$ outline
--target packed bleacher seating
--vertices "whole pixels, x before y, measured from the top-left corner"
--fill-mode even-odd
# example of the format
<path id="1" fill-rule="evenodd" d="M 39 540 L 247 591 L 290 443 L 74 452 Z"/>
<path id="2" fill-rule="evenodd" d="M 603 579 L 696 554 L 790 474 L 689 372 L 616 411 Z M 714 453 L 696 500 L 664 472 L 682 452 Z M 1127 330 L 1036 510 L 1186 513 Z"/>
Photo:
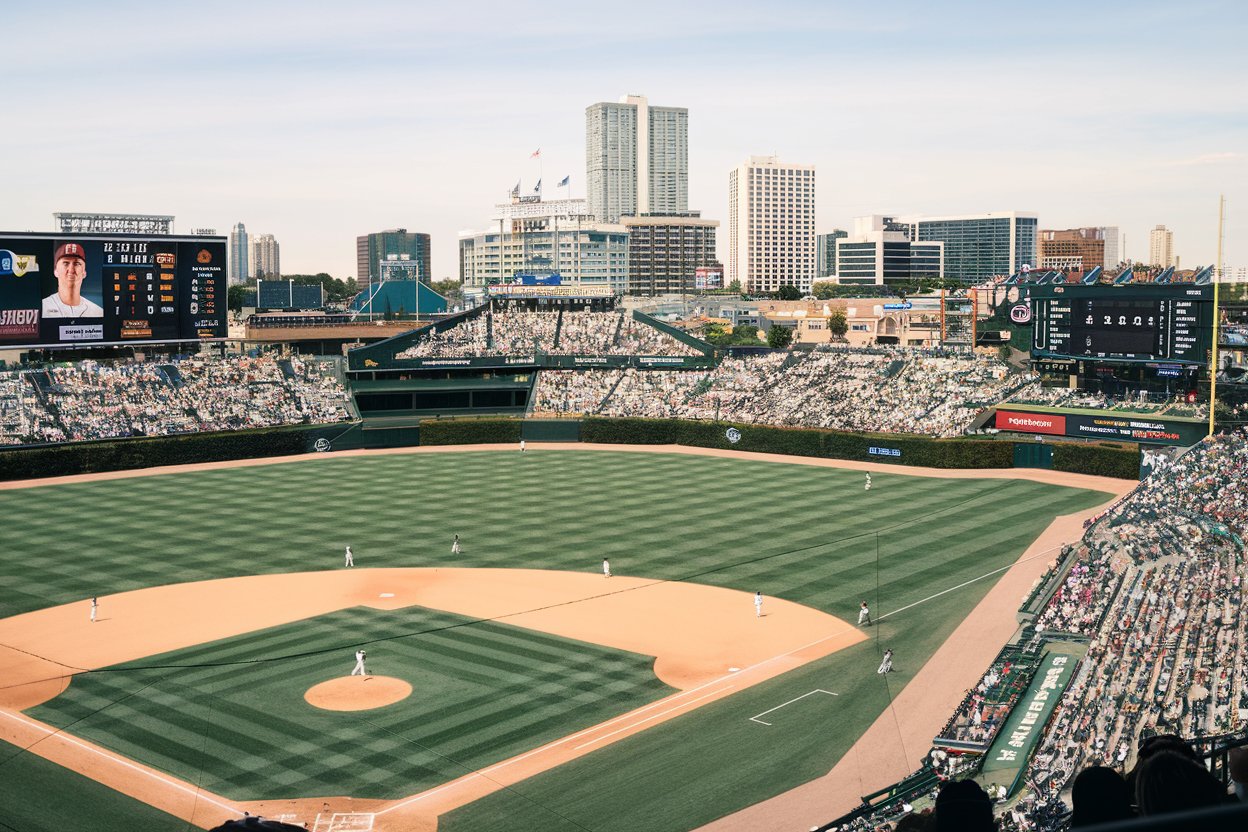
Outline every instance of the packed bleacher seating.
<path id="1" fill-rule="evenodd" d="M 334 422 L 350 418 L 347 393 L 330 366 L 297 358 L 262 357 L 200 358 L 164 363 L 104 364 L 88 360 L 71 366 L 0 374 L 1 443 L 8 445 L 75 441 L 252 428 L 286 424 Z M 16 418 L 10 416 L 14 408 L 3 403 L 17 401 Z"/>
<path id="2" fill-rule="evenodd" d="M 412 346 L 398 354 L 398 358 L 447 357 L 472 357 L 492 355 L 522 355 L 536 352 L 571 355 L 637 355 L 692 356 L 701 354 L 699 350 L 651 326 L 633 319 L 630 314 L 618 311 L 605 312 L 559 309 L 535 312 L 515 306 L 503 306 L 467 320 L 452 328 L 439 332 L 430 331 Z"/>
<path id="3" fill-rule="evenodd" d="M 1019 390 L 1009 397 L 1006 403 L 1040 405 L 1056 407 L 1128 411 L 1134 413 L 1151 413 L 1182 417 L 1207 418 L 1208 412 L 1207 405 L 1188 404 L 1181 396 L 1172 397 L 1152 395 L 1141 392 L 1129 397 L 1114 397 L 1098 392 L 1090 392 L 1061 387 L 1043 387 L 1036 381 Z"/>
<path id="4" fill-rule="evenodd" d="M 1070 822 L 1059 799 L 1082 772 L 1099 765 L 1135 781 L 1131 803 L 1145 816 L 1151 800 L 1137 791 L 1152 737 L 1175 735 L 1192 738 L 1240 735 L 1248 728 L 1248 627 L 1243 614 L 1248 566 L 1248 434 L 1238 431 L 1209 438 L 1176 460 L 1159 465 L 1138 488 L 1101 515 L 1077 544 L 1067 547 L 1036 588 L 1048 597 L 1031 628 L 1031 648 L 1045 640 L 1085 639 L 1089 648 L 1048 722 L 1043 737 L 1024 774 L 1024 792 L 997 806 L 999 828 L 1014 830 L 1060 829 Z M 985 745 L 1009 713 L 999 710 L 1009 674 L 998 659 L 961 704 L 935 743 L 948 739 Z M 850 829 L 890 829 L 900 815 L 895 809 L 856 820 Z M 1241 783 L 1247 777 L 1248 753 L 1240 757 Z M 1078 816 L 1080 787 L 1076 784 L 1074 802 Z"/>
<path id="5" fill-rule="evenodd" d="M 714 370 L 672 371 L 626 370 L 622 379 L 589 373 L 575 384 L 577 402 L 560 402 L 556 389 L 572 389 L 565 377 L 554 373 L 541 373 L 536 397 L 540 410 L 557 413 L 599 412 L 606 415 L 714 419 L 750 423 L 951 436 L 962 434 L 982 409 L 996 402 L 1033 377 L 1012 372 L 996 358 L 948 351 L 895 347 L 825 349 L 808 353 L 773 353 L 759 357 L 726 359 Z"/>

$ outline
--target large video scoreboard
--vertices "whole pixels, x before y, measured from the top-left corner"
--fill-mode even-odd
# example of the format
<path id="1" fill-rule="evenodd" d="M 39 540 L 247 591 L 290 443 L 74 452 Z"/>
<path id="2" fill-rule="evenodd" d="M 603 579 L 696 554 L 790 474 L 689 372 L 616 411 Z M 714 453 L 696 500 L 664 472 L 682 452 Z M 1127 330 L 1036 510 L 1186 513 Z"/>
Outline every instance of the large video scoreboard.
<path id="1" fill-rule="evenodd" d="M 1121 286 L 1058 285 L 1033 287 L 1031 294 L 1033 329 L 1032 358 L 1046 357 L 1125 362 L 1160 362 L 1182 364 L 1207 364 L 1212 341 L 1213 287 L 1209 285 L 1176 284 L 1160 285 L 1128 285 Z"/>
<path id="2" fill-rule="evenodd" d="M 227 336 L 227 301 L 226 242 L 224 237 L 104 235 L 26 234 L 0 232 L 0 348 L 59 347 L 157 343 L 222 339 Z"/>

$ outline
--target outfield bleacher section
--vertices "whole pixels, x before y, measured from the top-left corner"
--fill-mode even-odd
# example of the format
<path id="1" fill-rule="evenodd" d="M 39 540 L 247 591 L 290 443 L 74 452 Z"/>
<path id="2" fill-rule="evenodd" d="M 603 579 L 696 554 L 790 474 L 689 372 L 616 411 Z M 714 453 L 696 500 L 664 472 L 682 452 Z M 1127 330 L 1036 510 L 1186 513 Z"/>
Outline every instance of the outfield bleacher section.
<path id="1" fill-rule="evenodd" d="M 838 429 L 852 431 L 907 433 L 946 437 L 963 434 L 981 411 L 1035 380 L 1033 375 L 1016 373 L 995 357 L 942 350 L 895 347 L 827 348 L 809 352 L 778 352 L 758 357 L 726 358 L 715 368 L 676 371 L 625 369 L 622 378 L 575 371 L 542 371 L 535 390 L 535 411 L 558 415 L 590 414 L 733 421 L 739 423 Z"/>
<path id="2" fill-rule="evenodd" d="M 295 424 L 324 424 L 352 419 L 352 407 L 335 362 L 261 355 L 257 357 L 193 358 L 175 362 L 106 364 L 90 360 L 45 370 L 22 370 L 0 374 L 0 443 L 9 446 L 246 429 Z"/>

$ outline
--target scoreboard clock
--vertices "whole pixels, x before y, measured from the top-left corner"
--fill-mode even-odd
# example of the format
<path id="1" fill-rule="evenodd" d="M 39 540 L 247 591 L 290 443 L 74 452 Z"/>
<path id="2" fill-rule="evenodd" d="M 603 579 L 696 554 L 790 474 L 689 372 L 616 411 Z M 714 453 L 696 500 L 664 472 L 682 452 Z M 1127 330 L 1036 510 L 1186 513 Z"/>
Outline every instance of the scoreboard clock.
<path id="1" fill-rule="evenodd" d="M 1032 358 L 1069 358 L 1115 362 L 1161 362 L 1185 364 L 1206 364 L 1212 340 L 1212 285 L 1128 285 L 1122 286 L 1090 286 L 1074 285 L 1040 286 L 1033 288 L 1031 298 L 1034 325 Z"/>

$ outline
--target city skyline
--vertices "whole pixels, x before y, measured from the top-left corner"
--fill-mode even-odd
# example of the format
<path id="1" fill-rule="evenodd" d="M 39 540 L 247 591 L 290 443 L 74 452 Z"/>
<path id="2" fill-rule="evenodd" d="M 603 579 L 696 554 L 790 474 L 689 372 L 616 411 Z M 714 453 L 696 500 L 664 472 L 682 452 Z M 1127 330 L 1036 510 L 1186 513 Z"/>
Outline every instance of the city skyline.
<path id="1" fill-rule="evenodd" d="M 854 217 L 884 212 L 929 216 L 1008 211 L 1034 212 L 1042 228 L 1119 226 L 1128 257 L 1147 259 L 1149 229 L 1165 224 L 1185 267 L 1211 263 L 1216 258 L 1218 196 L 1228 198 L 1224 263 L 1248 267 L 1248 199 L 1248 111 L 1238 90 L 1245 74 L 1237 43 L 1248 30 L 1248 13 L 1236 3 L 1049 5 L 1045 14 L 980 14 L 977 4 L 900 4 L 878 13 L 855 5 L 787 2 L 761 18 L 742 3 L 652 4 L 608 25 L 588 20 L 571 4 L 553 3 L 540 18 L 499 3 L 469 18 L 449 10 L 386 4 L 367 13 L 282 3 L 253 6 L 225 2 L 187 13 L 148 3 L 10 9 L 10 71 L 0 82 L 8 110 L 21 118 L 0 139 L 8 198 L 0 207 L 0 229 L 51 231 L 56 210 L 174 214 L 180 233 L 202 226 L 263 228 L 282 242 L 283 272 L 355 276 L 354 239 L 380 229 L 403 227 L 432 236 L 432 278 L 457 277 L 459 231 L 474 229 L 518 181 L 529 194 L 540 176 L 547 197 L 586 197 L 585 109 L 630 93 L 689 111 L 689 205 L 727 226 L 729 173 L 744 157 L 773 154 L 816 166 L 816 233 L 850 226 Z M 1200 61 L 1159 60 L 1194 43 L 1202 45 Z M 210 49 L 185 50 L 187 30 Z"/>

